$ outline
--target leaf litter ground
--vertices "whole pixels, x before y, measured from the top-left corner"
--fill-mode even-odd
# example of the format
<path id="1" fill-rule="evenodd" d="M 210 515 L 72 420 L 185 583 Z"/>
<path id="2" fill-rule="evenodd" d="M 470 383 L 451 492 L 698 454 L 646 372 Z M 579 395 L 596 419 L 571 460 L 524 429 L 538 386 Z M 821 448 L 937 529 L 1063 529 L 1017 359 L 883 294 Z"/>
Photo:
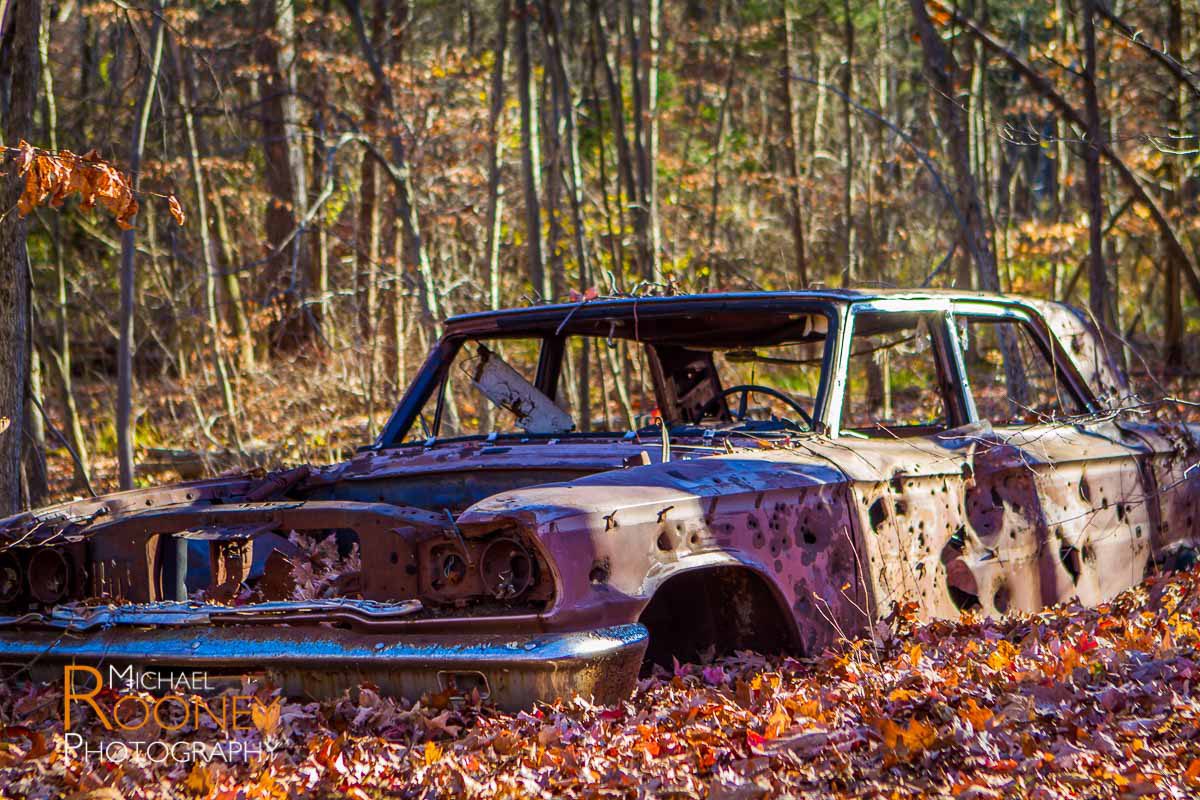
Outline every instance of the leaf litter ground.
<path id="1" fill-rule="evenodd" d="M 366 686 L 327 703 L 282 701 L 277 714 L 256 714 L 250 736 L 277 748 L 272 754 L 242 763 L 152 763 L 142 756 L 115 766 L 68 756 L 63 747 L 61 685 L 5 683 L 0 689 L 0 794 L 11 797 L 163 798 L 414 797 L 825 797 L 1086 798 L 1189 797 L 1200 795 L 1200 629 L 1200 569 L 1150 579 L 1099 608 L 1063 607 L 993 620 L 964 615 L 960 620 L 915 625 L 912 609 L 897 609 L 872 641 L 846 642 L 814 659 L 770 658 L 747 653 L 701 665 L 680 665 L 645 679 L 631 700 L 610 708 L 572 699 L 514 714 L 477 704 L 455 709 L 437 695 L 412 703 L 392 700 Z M 183 730 L 160 737 L 216 739 L 214 730 Z M 92 722 L 90 735 L 113 737 Z"/>

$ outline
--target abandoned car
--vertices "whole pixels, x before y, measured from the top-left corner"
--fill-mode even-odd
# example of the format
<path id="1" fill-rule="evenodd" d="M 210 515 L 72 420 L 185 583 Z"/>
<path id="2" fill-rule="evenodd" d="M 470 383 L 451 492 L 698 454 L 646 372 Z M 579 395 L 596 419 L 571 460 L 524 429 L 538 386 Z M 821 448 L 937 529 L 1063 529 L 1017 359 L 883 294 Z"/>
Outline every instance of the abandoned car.
<path id="1" fill-rule="evenodd" d="M 63 662 L 128 664 L 233 675 L 264 674 L 292 693 L 326 695 L 366 681 L 413 699 L 424 693 L 484 697 L 509 708 L 579 692 L 606 703 L 630 693 L 642 668 L 744 648 L 814 655 L 840 637 L 862 636 L 901 602 L 925 618 L 1032 611 L 1066 599 L 1098 604 L 1158 569 L 1191 558 L 1200 518 L 1195 430 L 1139 415 L 1115 357 L 1085 313 L 1054 303 L 990 295 L 921 291 L 815 290 L 811 291 L 604 299 L 471 314 L 451 319 L 377 440 L 343 463 L 197 481 L 70 502 L 0 520 L 0 662 L 10 668 L 60 675 Z M 327 543 L 354 573 L 302 598 L 286 570 L 300 536 Z"/>

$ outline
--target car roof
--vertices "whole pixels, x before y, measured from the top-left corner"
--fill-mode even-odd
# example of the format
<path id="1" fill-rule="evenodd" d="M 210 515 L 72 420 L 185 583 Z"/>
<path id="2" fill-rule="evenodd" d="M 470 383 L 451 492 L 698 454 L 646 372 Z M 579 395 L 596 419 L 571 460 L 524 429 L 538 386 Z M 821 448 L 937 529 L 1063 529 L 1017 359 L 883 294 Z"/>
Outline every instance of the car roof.
<path id="1" fill-rule="evenodd" d="M 448 333 L 476 332 L 497 325 L 509 326 L 518 325 L 523 321 L 544 321 L 549 317 L 559 318 L 586 306 L 589 315 L 631 315 L 650 306 L 657 312 L 700 310 L 707 306 L 728 309 L 730 305 L 745 305 L 749 308 L 807 301 L 853 304 L 882 300 L 910 299 L 915 300 L 941 299 L 982 301 L 1028 308 L 1035 308 L 1043 303 L 1012 295 L 945 289 L 824 288 L 794 291 L 725 292 L 633 297 L 599 297 L 585 302 L 544 304 L 469 313 L 450 317 L 445 324 Z"/>

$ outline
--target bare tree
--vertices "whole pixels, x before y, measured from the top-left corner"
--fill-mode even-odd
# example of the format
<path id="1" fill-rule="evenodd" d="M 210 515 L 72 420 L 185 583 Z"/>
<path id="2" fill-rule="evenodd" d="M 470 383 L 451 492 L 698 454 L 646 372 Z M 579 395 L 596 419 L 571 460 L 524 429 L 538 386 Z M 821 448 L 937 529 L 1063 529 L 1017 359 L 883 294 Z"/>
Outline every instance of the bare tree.
<path id="1" fill-rule="evenodd" d="M 511 0 L 500 0 L 498 15 L 497 36 L 493 54 L 494 60 L 490 92 L 490 100 L 488 120 L 488 203 L 485 218 L 487 242 L 486 248 L 489 306 L 494 309 L 500 308 L 500 280 L 499 251 L 502 213 L 504 200 L 501 173 L 502 140 L 500 134 L 500 120 L 504 105 L 504 80 L 508 41 L 508 25 L 511 12 Z"/>
<path id="2" fill-rule="evenodd" d="M 1084 50 L 1084 62 L 1083 79 L 1087 128 L 1084 152 L 1086 205 L 1089 221 L 1089 307 L 1105 329 L 1115 330 L 1114 304 L 1103 251 L 1103 228 L 1105 216 L 1100 165 L 1104 129 L 1101 120 L 1096 83 L 1096 37 L 1094 23 L 1094 0 L 1084 0 L 1082 27 Z"/>
<path id="3" fill-rule="evenodd" d="M 1157 201 L 1151 196 L 1143 183 L 1105 139 L 1091 142 L 1115 170 L 1121 181 L 1134 197 L 1135 202 L 1145 209 L 1160 233 L 1168 258 L 1176 260 L 1188 282 L 1194 296 L 1200 301 L 1200 271 Z M 1063 118 L 1081 130 L 1086 130 L 1088 126 L 1083 115 L 1042 75 L 1027 62 L 1008 44 L 960 13 L 946 10 L 953 20 L 973 35 L 979 38 L 988 49 L 1000 56 L 1020 75 L 1031 88 L 1049 102 Z"/>
<path id="4" fill-rule="evenodd" d="M 124 231 L 121 238 L 119 339 L 118 350 L 118 390 L 116 423 L 119 484 L 122 489 L 132 489 L 134 484 L 134 428 L 132 403 L 134 342 L 133 335 L 136 274 L 135 270 L 136 234 L 134 227 Z M 152 42 L 151 57 L 139 100 L 131 140 L 128 167 L 135 192 L 140 184 L 140 173 L 150 115 L 159 75 L 164 46 L 165 31 L 161 4 L 156 2 L 153 7 L 150 38 Z"/>
<path id="5" fill-rule="evenodd" d="M 27 386 L 30 292 L 28 254 L 26 250 L 26 222 L 15 213 L 5 213 L 0 218 L 0 514 L 18 511 L 20 499 L 20 461 Z M 0 16 L 0 79 L 5 85 L 0 93 L 0 127 L 6 145 L 30 137 L 38 84 L 38 37 L 41 9 L 40 0 L 10 0 L 7 16 Z M 23 182 L 14 176 L 0 176 L 0 208 L 12 210 L 21 192 Z"/>
<path id="6" fill-rule="evenodd" d="M 804 288 L 809 283 L 804 224 L 804 204 L 801 186 L 801 153 L 803 149 L 799 103 L 795 83 L 791 77 L 799 72 L 794 39 L 794 30 L 796 23 L 794 0 L 783 0 L 784 67 L 782 77 L 786 103 L 785 115 L 786 131 L 785 152 L 790 183 L 788 194 L 791 215 L 792 240 L 795 263 L 795 278 L 797 288 Z"/>
<path id="7" fill-rule="evenodd" d="M 927 75 L 936 94 L 940 121 L 950 149 L 949 153 L 954 174 L 956 202 L 961 212 L 962 239 L 975 266 L 980 286 L 984 291 L 1000 291 L 1000 284 L 994 254 L 986 234 L 986 223 L 975 177 L 971 169 L 968 133 L 965 111 L 959 100 L 959 90 L 956 79 L 959 68 L 952 55 L 936 30 L 926 10 L 924 0 L 909 0 L 923 50 Z"/>
<path id="8" fill-rule="evenodd" d="M 552 291 L 543 258 L 540 205 L 541 183 L 540 175 L 541 163 L 537 122 L 538 112 L 537 90 L 531 66 L 529 20 L 533 7 L 527 0 L 516 0 L 517 26 L 516 48 L 518 93 L 520 104 L 522 147 L 522 167 L 525 211 L 528 269 L 533 291 L 545 301 L 551 300 Z"/>
<path id="9" fill-rule="evenodd" d="M 1165 317 L 1164 324 L 1165 354 L 1165 366 L 1168 371 L 1174 373 L 1181 371 L 1184 364 L 1184 333 L 1185 329 L 1182 300 L 1182 277 L 1180 264 L 1177 259 L 1167 258 L 1165 262 L 1166 278 L 1164 293 Z M 1183 55 L 1183 33 L 1184 23 L 1181 0 L 1169 0 L 1167 48 L 1167 56 L 1171 65 L 1180 65 Z M 1190 81 L 1182 80 L 1176 90 L 1167 94 L 1168 120 L 1176 136 L 1184 136 L 1187 123 L 1185 103 L 1185 91 L 1190 88 L 1195 92 L 1195 86 Z M 1168 202 L 1173 210 L 1178 211 L 1182 203 L 1186 171 L 1177 163 L 1177 159 L 1169 159 L 1166 163 L 1168 175 Z"/>

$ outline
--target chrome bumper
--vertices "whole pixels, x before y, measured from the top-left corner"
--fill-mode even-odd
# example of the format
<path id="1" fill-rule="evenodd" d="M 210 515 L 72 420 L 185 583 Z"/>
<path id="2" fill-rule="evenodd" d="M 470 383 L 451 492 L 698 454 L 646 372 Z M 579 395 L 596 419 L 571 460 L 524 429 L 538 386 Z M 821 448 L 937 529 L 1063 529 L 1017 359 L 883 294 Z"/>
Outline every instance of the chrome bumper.
<path id="1" fill-rule="evenodd" d="M 402 636 L 317 627 L 221 626 L 178 629 L 113 627 L 86 633 L 24 629 L 0 631 L 0 667 L 42 680 L 62 681 L 64 664 L 135 666 L 164 673 L 174 670 L 201 671 L 217 677 L 261 677 L 273 681 L 291 696 L 330 697 L 363 683 L 372 683 L 389 694 L 415 700 L 425 693 L 448 692 L 452 697 L 469 695 L 473 689 L 502 708 L 517 709 L 578 694 L 607 705 L 633 692 L 649 636 L 641 624 L 626 624 L 591 631 L 510 636 Z"/>

